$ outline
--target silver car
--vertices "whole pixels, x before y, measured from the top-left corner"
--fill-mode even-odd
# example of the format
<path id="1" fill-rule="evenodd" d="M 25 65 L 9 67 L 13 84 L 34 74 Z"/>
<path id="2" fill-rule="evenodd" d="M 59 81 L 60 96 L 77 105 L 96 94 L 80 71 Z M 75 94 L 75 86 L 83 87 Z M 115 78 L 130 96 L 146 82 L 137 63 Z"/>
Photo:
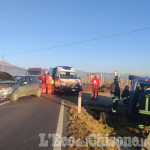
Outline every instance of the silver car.
<path id="1" fill-rule="evenodd" d="M 8 73 L 4 72 L 0 72 L 0 99 L 8 99 L 12 101 L 17 101 L 19 98 L 20 97 L 32 95 L 39 97 L 41 96 L 41 86 L 40 81 L 36 78 L 38 77 L 32 76 L 12 76 Z"/>

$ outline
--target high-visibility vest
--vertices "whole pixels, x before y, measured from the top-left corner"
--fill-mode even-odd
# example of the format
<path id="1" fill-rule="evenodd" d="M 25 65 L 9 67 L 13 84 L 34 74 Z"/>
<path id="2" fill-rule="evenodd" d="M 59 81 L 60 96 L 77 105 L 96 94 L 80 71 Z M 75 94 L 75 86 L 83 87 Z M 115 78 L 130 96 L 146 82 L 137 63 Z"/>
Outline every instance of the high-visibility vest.
<path id="1" fill-rule="evenodd" d="M 139 97 L 138 101 L 137 106 L 139 109 L 139 113 L 141 114 L 150 115 L 150 95 L 149 94 L 150 92 L 147 91 L 145 92 Z"/>
<path id="2" fill-rule="evenodd" d="M 42 83 L 45 83 L 46 82 L 46 78 L 47 77 L 43 76 L 42 81 Z"/>
<path id="3" fill-rule="evenodd" d="M 53 78 L 51 83 L 53 86 L 54 82 L 54 81 Z"/>
<path id="4" fill-rule="evenodd" d="M 91 83 L 94 87 L 98 87 L 100 84 L 99 79 L 97 78 L 93 78 L 91 82 Z"/>
<path id="5" fill-rule="evenodd" d="M 46 84 L 42 84 L 42 93 L 46 93 Z"/>
<path id="6" fill-rule="evenodd" d="M 52 77 L 49 75 L 46 77 L 46 84 L 51 84 Z"/>

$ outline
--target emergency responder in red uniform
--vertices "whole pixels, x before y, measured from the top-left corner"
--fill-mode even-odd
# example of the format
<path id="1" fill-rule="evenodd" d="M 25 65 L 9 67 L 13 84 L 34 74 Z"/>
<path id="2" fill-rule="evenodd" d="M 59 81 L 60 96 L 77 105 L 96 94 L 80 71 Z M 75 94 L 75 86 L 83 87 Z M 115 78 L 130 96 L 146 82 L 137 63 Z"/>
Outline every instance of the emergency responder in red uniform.
<path id="1" fill-rule="evenodd" d="M 49 74 L 48 72 L 46 79 L 47 90 L 47 94 L 51 94 L 52 90 L 51 91 L 51 86 L 52 78 Z"/>
<path id="2" fill-rule="evenodd" d="M 42 93 L 46 93 L 46 75 L 44 75 L 42 79 Z"/>
<path id="3" fill-rule="evenodd" d="M 144 124 L 144 122 L 148 121 L 146 122 L 148 122 L 148 126 L 149 132 L 150 134 L 150 87 L 147 87 L 145 90 L 140 96 L 137 102 L 137 106 L 139 113 L 138 111 L 139 115 L 138 117 L 139 123 L 139 125 L 138 126 L 143 136 Z"/>
<path id="4" fill-rule="evenodd" d="M 117 76 L 115 76 L 114 81 L 114 82 L 115 83 L 111 84 L 110 89 L 111 96 L 113 101 L 112 113 L 116 113 L 117 111 L 118 106 L 118 102 L 120 99 L 120 91 L 119 82 L 120 78 Z"/>
<path id="5" fill-rule="evenodd" d="M 92 88 L 92 94 L 91 98 L 94 99 L 92 98 L 98 99 L 98 87 L 100 84 L 100 82 L 98 78 L 97 77 L 96 75 L 92 80 L 91 83 L 93 87 Z M 94 97 L 94 95 L 95 95 L 95 96 Z"/>
<path id="6" fill-rule="evenodd" d="M 50 89 L 52 90 L 52 94 L 54 94 L 54 80 L 52 78 L 51 85 L 52 88 Z"/>

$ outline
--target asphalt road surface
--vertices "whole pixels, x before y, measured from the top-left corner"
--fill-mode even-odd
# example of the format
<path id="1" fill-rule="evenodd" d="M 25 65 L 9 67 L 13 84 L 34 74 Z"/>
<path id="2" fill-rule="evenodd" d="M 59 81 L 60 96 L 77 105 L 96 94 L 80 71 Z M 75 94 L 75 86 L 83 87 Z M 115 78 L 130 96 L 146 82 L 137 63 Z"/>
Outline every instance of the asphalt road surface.
<path id="1" fill-rule="evenodd" d="M 67 112 L 68 108 L 66 104 L 68 100 L 69 101 L 77 104 L 78 100 L 78 95 L 48 95 L 44 94 L 39 98 L 32 96 L 20 98 L 17 102 L 13 103 L 8 101 L 1 101 L 0 104 L 0 150 L 46 150 L 44 149 L 52 150 L 56 150 L 51 146 L 55 138 L 48 138 L 48 134 L 62 134 L 62 136 L 68 136 L 67 129 Z M 104 96 L 99 96 L 99 99 L 94 101 L 91 100 L 91 93 L 82 93 L 82 105 L 94 105 L 98 106 L 103 105 L 112 105 L 112 101 L 111 101 L 110 97 Z M 41 142 L 41 138 L 38 134 L 45 134 L 45 140 L 48 140 L 48 146 L 44 147 L 38 147 Z M 67 148 L 62 148 L 65 149 Z"/>
<path id="2" fill-rule="evenodd" d="M 49 132 L 51 134 L 55 134 L 57 129 L 59 116 L 60 112 L 60 109 L 62 105 L 62 101 L 63 99 L 53 95 L 44 95 L 43 97 L 37 98 L 33 96 L 20 98 L 17 102 L 14 103 L 10 102 L 6 102 L 0 103 L 0 150 L 32 150 L 53 149 L 51 145 L 52 145 L 53 138 L 48 138 L 48 136 Z M 39 134 L 40 134 L 42 133 L 46 134 L 45 138 L 46 140 L 48 139 L 48 147 L 47 148 L 39 147 L 40 142 L 40 138 Z M 65 136 L 65 128 L 66 124 L 62 122 L 63 126 L 63 133 Z M 65 110 L 66 112 L 67 108 L 64 104 L 64 112 Z M 66 119 L 65 116 L 62 120 Z M 66 116 L 66 113 L 63 115 Z"/>

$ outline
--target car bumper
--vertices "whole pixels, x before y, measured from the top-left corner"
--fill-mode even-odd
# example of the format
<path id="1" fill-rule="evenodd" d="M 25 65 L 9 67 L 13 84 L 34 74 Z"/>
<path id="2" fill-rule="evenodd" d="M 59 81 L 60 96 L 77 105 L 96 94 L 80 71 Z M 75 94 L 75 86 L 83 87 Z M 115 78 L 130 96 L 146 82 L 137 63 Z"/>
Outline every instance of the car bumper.
<path id="1" fill-rule="evenodd" d="M 61 88 L 61 92 L 74 93 L 79 93 L 77 92 L 82 91 L 82 87 L 80 86 L 68 86 L 70 87 L 66 86 L 62 86 Z"/>
<path id="2" fill-rule="evenodd" d="M 4 93 L 0 93 L 0 100 L 3 99 L 9 99 L 11 95 L 12 94 Z"/>

